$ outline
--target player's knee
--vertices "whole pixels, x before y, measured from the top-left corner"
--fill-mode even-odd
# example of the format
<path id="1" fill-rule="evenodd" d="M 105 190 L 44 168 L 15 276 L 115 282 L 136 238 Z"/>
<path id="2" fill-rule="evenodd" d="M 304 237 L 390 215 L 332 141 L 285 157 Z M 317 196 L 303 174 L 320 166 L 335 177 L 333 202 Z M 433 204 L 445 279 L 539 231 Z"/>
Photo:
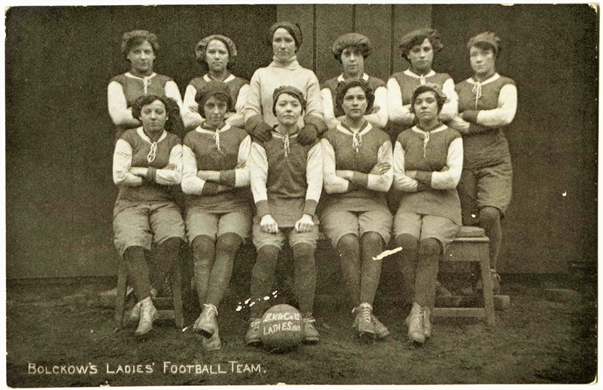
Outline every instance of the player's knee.
<path id="1" fill-rule="evenodd" d="M 404 233 L 396 237 L 396 241 L 397 245 L 402 247 L 404 251 L 416 251 L 418 246 L 418 239 L 412 235 Z"/>
<path id="2" fill-rule="evenodd" d="M 484 207 L 480 210 L 479 219 L 480 217 L 480 222 L 485 225 L 490 225 L 496 223 L 500 221 L 500 210 L 494 207 Z"/>
<path id="3" fill-rule="evenodd" d="M 440 243 L 437 239 L 433 238 L 426 238 L 428 239 L 421 240 L 419 247 L 419 254 L 426 255 L 434 255 L 441 254 L 442 250 L 441 244 Z"/>

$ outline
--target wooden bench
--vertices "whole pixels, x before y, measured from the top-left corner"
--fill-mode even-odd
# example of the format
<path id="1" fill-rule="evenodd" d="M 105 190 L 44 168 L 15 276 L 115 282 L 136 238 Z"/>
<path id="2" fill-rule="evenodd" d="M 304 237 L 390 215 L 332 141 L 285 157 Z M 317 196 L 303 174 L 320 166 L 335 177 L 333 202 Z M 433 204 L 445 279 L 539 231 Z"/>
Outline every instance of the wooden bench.
<path id="1" fill-rule="evenodd" d="M 457 234 L 454 240 L 448 247 L 442 261 L 463 262 L 479 262 L 480 266 L 483 291 L 484 308 L 453 307 L 449 308 L 438 307 L 434 308 L 433 315 L 436 317 L 474 317 L 485 318 L 488 326 L 495 326 L 495 313 L 490 266 L 489 253 L 489 238 L 485 236 L 484 229 L 477 227 L 463 226 Z"/>
<path id="2" fill-rule="evenodd" d="M 182 288 L 180 264 L 177 261 L 173 268 L 171 277 L 172 297 L 158 297 L 153 299 L 154 304 L 158 310 L 158 320 L 169 319 L 173 319 L 178 328 L 183 328 L 184 324 L 182 294 Z M 127 288 L 128 274 L 126 265 L 124 261 L 119 259 L 118 273 L 117 292 L 115 304 L 115 319 L 118 327 L 121 328 L 126 325 L 128 314 L 128 309 L 126 305 Z M 171 307 L 168 309 L 164 308 Z"/>

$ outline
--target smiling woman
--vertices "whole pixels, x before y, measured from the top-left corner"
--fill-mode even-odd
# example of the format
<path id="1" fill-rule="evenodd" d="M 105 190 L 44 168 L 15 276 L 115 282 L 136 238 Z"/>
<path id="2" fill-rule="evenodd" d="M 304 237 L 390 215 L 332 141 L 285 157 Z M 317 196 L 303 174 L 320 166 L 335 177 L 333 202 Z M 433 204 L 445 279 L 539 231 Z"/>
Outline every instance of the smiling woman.
<path id="1" fill-rule="evenodd" d="M 113 77 L 108 85 L 108 107 L 110 116 L 116 128 L 115 141 L 117 141 L 123 132 L 128 129 L 140 126 L 141 122 L 132 112 L 132 105 L 137 98 L 144 95 L 153 95 L 172 98 L 177 104 L 179 109 L 182 105 L 182 99 L 178 87 L 172 78 L 154 72 L 154 62 L 160 46 L 156 34 L 143 30 L 134 30 L 123 34 L 121 49 L 125 59 L 130 62 L 130 70 L 124 74 Z M 167 110 L 172 110 L 176 114 L 175 107 L 170 106 Z M 172 120 L 177 121 L 176 116 Z"/>

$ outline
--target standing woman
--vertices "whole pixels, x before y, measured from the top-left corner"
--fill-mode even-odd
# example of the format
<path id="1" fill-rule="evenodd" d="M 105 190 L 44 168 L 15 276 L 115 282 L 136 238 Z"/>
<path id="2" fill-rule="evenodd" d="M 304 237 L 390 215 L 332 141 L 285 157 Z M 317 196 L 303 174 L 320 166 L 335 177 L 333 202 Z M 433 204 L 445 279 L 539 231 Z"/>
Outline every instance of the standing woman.
<path id="1" fill-rule="evenodd" d="M 187 87 L 184 98 L 183 121 L 186 129 L 191 130 L 202 124 L 204 119 L 202 113 L 197 111 L 198 105 L 195 99 L 197 92 L 206 84 L 212 81 L 221 81 L 227 85 L 232 103 L 226 115 L 226 123 L 233 127 L 244 127 L 244 117 L 243 112 L 249 87 L 248 81 L 240 77 L 235 76 L 230 72 L 237 56 L 237 49 L 235 43 L 229 38 L 218 33 L 204 38 L 195 46 L 196 59 L 207 72 L 204 76 L 193 78 Z"/>
<path id="2" fill-rule="evenodd" d="M 389 241 L 393 222 L 393 218 L 387 206 L 386 195 L 390 188 L 393 180 L 392 165 L 392 147 L 390 138 L 384 131 L 374 127 L 366 118 L 365 114 L 371 110 L 375 98 L 369 85 L 361 80 L 352 80 L 339 86 L 337 90 L 337 108 L 343 110 L 345 115 L 340 124 L 334 129 L 329 130 L 321 141 L 323 152 L 324 186 L 328 195 L 325 199 L 321 216 L 324 231 L 340 254 L 342 273 L 354 308 L 352 312 L 356 314 L 353 327 L 361 335 L 375 335 L 380 338 L 389 335 L 389 331 L 372 313 L 374 300 L 380 277 L 382 261 L 372 259 L 382 252 L 384 247 Z"/>
<path id="3" fill-rule="evenodd" d="M 178 87 L 172 78 L 154 72 L 154 62 L 160 46 L 156 34 L 143 30 L 134 30 L 123 34 L 121 50 L 126 60 L 130 62 L 130 70 L 124 74 L 113 77 L 108 86 L 108 108 L 110 116 L 116 128 L 115 140 L 118 140 L 125 130 L 138 127 L 142 124 L 137 117 L 133 115 L 132 106 L 135 100 L 143 95 L 154 95 L 171 98 L 177 105 L 170 101 L 168 111 L 172 118 L 173 127 L 172 132 L 182 137 L 181 121 L 179 117 L 179 110 L 182 105 L 182 99 Z"/>
<path id="4" fill-rule="evenodd" d="M 397 136 L 399 132 L 418 123 L 418 119 L 411 109 L 411 101 L 412 91 L 419 85 L 423 85 L 429 82 L 439 86 L 448 99 L 438 117 L 443 123 L 453 119 L 457 112 L 457 97 L 454 82 L 448 74 L 435 72 L 432 68 L 435 54 L 444 49 L 436 29 L 422 28 L 410 32 L 402 38 L 399 46 L 402 51 L 402 56 L 411 64 L 407 70 L 393 74 L 387 84 L 387 103 L 389 119 L 391 125 L 392 136 Z"/>
<path id="5" fill-rule="evenodd" d="M 270 29 L 270 40 L 274 55 L 272 63 L 266 67 L 257 69 L 252 77 L 245 110 L 245 128 L 252 136 L 261 141 L 268 141 L 272 136 L 273 127 L 279 123 L 277 118 L 273 111 L 273 93 L 276 88 L 285 85 L 293 86 L 302 92 L 306 102 L 305 115 L 299 118 L 298 123 L 300 129 L 297 139 L 303 145 L 310 145 L 327 130 L 324 118 L 319 83 L 314 73 L 310 70 L 302 67 L 297 61 L 296 54 L 303 41 L 301 29 L 298 24 L 282 21 L 272 25 Z"/>
<path id="6" fill-rule="evenodd" d="M 504 131 L 505 127 L 513 121 L 517 108 L 517 87 L 512 79 L 499 75 L 496 71 L 496 62 L 501 52 L 500 39 L 494 32 L 485 32 L 472 37 L 467 44 L 471 65 L 475 73 L 474 76 L 458 84 L 456 88 L 459 96 L 459 115 L 451 125 L 463 134 L 464 148 L 465 152 L 463 172 L 458 189 L 463 209 L 463 224 L 473 225 L 478 221 L 490 240 L 490 258 L 491 274 L 495 294 L 500 293 L 500 278 L 497 272 L 497 262 L 502 239 L 501 220 L 511 200 L 512 188 L 512 167 L 508 144 Z M 476 221 L 473 215 L 479 216 Z"/>
<path id="7" fill-rule="evenodd" d="M 315 320 L 312 314 L 316 282 L 316 271 L 314 254 L 318 237 L 318 222 L 315 212 L 322 190 L 323 178 L 322 150 L 318 140 L 309 145 L 302 145 L 299 141 L 299 132 L 298 119 L 303 114 L 306 104 L 302 91 L 292 86 L 284 86 L 276 89 L 273 95 L 273 113 L 278 121 L 271 138 L 264 142 L 255 140 L 252 144 L 249 162 L 251 188 L 257 211 L 253 221 L 253 241 L 257 251 L 257 259 L 252 271 L 251 284 L 251 294 L 255 304 L 251 306 L 250 325 L 244 340 L 248 346 L 261 344 L 261 333 L 260 329 L 261 317 L 268 304 L 263 298 L 271 293 L 279 253 L 287 241 L 292 250 L 294 266 L 294 284 L 302 320 L 303 343 L 318 343 L 319 334 L 314 325 Z"/>
<path id="8" fill-rule="evenodd" d="M 180 185 L 182 174 L 182 147 L 180 138 L 168 131 L 171 127 L 171 119 L 167 111 L 168 104 L 165 98 L 155 95 L 146 95 L 138 98 L 132 108 L 133 117 L 141 122 L 143 126 L 125 131 L 116 143 L 113 161 L 113 179 L 119 190 L 114 209 L 113 223 L 116 247 L 126 264 L 138 303 L 132 308 L 131 316 L 140 321 L 134 335 L 141 336 L 152 330 L 152 325 L 157 316 L 157 311 L 152 302 L 151 285 L 158 286 L 167 278 L 178 258 L 180 243 L 185 240 L 184 225 L 180 211 L 168 187 Z M 144 250 L 151 250 L 152 242 L 158 245 L 155 267 L 157 272 L 150 276 Z"/>
<path id="9" fill-rule="evenodd" d="M 456 187 L 461 176 L 463 161 L 463 142 L 460 134 L 442 123 L 438 118 L 447 98 L 436 84 L 428 83 L 415 88 L 411 96 L 411 111 L 418 119 L 418 125 L 404 131 L 398 136 L 394 151 L 394 187 L 403 192 L 394 222 L 394 232 L 397 245 L 402 247 L 401 256 L 402 268 L 407 270 L 414 289 L 411 312 L 406 319 L 409 339 L 422 344 L 431 335 L 430 315 L 434 305 L 439 264 L 447 245 L 451 242 L 461 225 L 461 206 Z"/>
<path id="10" fill-rule="evenodd" d="M 370 40 L 366 36 L 356 33 L 348 33 L 337 38 L 333 44 L 332 51 L 335 57 L 343 66 L 343 73 L 337 77 L 331 79 L 324 82 L 321 91 L 325 120 L 329 129 L 334 129 L 340 124 L 345 115 L 342 107 L 336 104 L 337 86 L 351 80 L 361 80 L 365 81 L 374 93 L 374 102 L 371 109 L 364 116 L 367 121 L 374 126 L 381 129 L 385 128 L 388 120 L 387 103 L 387 91 L 385 83 L 380 79 L 367 75 L 364 71 L 364 61 L 370 54 L 372 50 L 372 46 Z"/>
<path id="11" fill-rule="evenodd" d="M 252 219 L 248 193 L 249 177 L 247 162 L 251 145 L 251 138 L 243 129 L 232 127 L 225 121 L 225 116 L 232 105 L 229 87 L 224 82 L 211 81 L 202 85 L 197 93 L 198 109 L 204 119 L 203 124 L 187 134 L 184 139 L 182 188 L 187 197 L 186 225 L 189 240 L 192 246 L 196 289 L 203 309 L 192 329 L 203 334 L 203 343 L 206 350 L 216 350 L 221 348 L 217 318 L 219 305 L 229 284 L 232 273 L 235 255 L 250 233 Z"/>

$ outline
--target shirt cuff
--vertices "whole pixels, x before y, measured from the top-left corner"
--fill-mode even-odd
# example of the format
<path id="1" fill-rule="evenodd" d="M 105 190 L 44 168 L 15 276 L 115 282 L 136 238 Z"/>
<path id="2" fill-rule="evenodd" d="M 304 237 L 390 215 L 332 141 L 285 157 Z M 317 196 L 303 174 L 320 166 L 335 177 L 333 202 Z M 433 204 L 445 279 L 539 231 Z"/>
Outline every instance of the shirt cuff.
<path id="1" fill-rule="evenodd" d="M 236 179 L 236 175 L 235 170 L 227 170 L 225 171 L 220 171 L 219 183 L 226 186 L 231 187 L 235 187 Z"/>
<path id="2" fill-rule="evenodd" d="M 270 213 L 268 202 L 267 200 L 261 200 L 263 201 L 256 202 L 257 214 L 260 218 L 264 216 L 265 215 Z"/>
<path id="3" fill-rule="evenodd" d="M 463 119 L 469 122 L 473 123 L 477 123 L 477 117 L 479 113 L 479 110 L 467 110 L 463 112 Z"/>
<path id="4" fill-rule="evenodd" d="M 310 199 L 306 199 L 305 202 L 305 206 L 303 212 L 303 214 L 308 214 L 312 216 L 316 215 L 315 214 L 316 209 L 317 205 L 317 201 Z"/>

